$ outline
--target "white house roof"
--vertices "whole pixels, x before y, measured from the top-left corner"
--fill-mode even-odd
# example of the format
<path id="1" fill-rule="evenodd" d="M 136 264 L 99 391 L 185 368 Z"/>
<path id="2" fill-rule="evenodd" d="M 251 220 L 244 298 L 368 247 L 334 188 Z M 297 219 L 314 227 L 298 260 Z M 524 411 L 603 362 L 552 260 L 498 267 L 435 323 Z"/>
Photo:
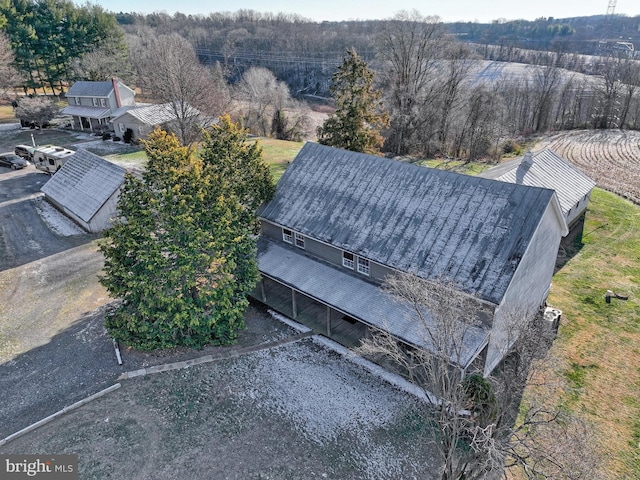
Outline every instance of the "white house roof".
<path id="1" fill-rule="evenodd" d="M 121 121 L 125 116 L 129 116 L 142 123 L 153 126 L 172 121 L 176 119 L 176 114 L 170 103 L 163 104 L 155 104 L 132 108 L 118 116 L 114 116 L 113 120 L 114 122 Z M 192 110 L 194 115 L 200 114 L 194 107 L 187 107 Z"/>
<path id="2" fill-rule="evenodd" d="M 495 304 L 500 303 L 526 250 L 548 206 L 556 201 L 553 190 L 496 181 L 417 166 L 380 157 L 346 151 L 307 142 L 280 180 L 273 200 L 261 207 L 257 214 L 266 220 L 391 268 L 412 273 L 427 279 L 452 281 L 461 290 Z M 558 215 L 559 230 L 567 229 L 564 220 Z"/>
<path id="3" fill-rule="evenodd" d="M 70 156 L 62 167 L 41 189 L 47 196 L 88 224 L 104 204 L 118 189 L 124 181 L 125 169 L 85 150 L 80 149 L 74 155 Z"/>
<path id="4" fill-rule="evenodd" d="M 515 160 L 486 171 L 481 176 L 507 182 L 531 186 L 543 187 L 555 190 L 563 213 L 567 217 L 569 213 L 595 186 L 595 182 L 574 166 L 550 149 L 544 149 L 534 153 L 529 152 L 524 158 Z"/>
<path id="5" fill-rule="evenodd" d="M 91 118 L 106 118 L 110 116 L 111 112 L 109 108 L 100 107 L 80 106 L 68 106 L 63 109 L 61 113 L 67 115 L 77 116 Z"/>

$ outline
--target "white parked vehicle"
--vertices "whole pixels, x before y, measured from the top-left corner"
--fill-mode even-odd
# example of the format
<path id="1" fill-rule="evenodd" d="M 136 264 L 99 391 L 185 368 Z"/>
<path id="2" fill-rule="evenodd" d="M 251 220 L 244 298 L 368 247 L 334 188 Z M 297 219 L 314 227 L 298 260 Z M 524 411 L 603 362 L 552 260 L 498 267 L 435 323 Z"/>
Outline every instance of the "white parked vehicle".
<path id="1" fill-rule="evenodd" d="M 52 175 L 59 170 L 69 157 L 77 152 L 62 147 L 54 146 L 46 146 L 44 147 L 36 147 L 34 152 L 32 161 L 36 168 Z"/>

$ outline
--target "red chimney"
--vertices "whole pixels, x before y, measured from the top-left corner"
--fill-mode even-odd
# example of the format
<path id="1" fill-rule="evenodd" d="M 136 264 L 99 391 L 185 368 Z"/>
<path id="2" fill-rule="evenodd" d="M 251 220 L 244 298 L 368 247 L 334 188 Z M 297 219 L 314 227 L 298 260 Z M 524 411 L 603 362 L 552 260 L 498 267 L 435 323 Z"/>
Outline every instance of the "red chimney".
<path id="1" fill-rule="evenodd" d="M 120 108 L 121 106 L 121 101 L 120 97 L 119 92 L 117 81 L 115 78 L 112 78 L 112 83 L 115 94 L 117 108 Z"/>

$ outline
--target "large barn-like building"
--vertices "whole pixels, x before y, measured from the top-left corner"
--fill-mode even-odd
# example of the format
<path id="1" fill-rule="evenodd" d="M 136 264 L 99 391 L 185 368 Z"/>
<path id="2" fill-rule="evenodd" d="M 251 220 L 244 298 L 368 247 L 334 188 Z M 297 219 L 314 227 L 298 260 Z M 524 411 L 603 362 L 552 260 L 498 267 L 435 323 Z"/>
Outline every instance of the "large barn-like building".
<path id="1" fill-rule="evenodd" d="M 117 204 L 120 188 L 124 181 L 126 170 L 90 152 L 81 149 L 68 158 L 66 162 L 41 189 L 45 194 L 47 200 L 86 230 L 93 233 L 99 232 L 109 227 L 112 219 L 116 214 Z"/>
<path id="2" fill-rule="evenodd" d="M 279 181 L 274 199 L 258 210 L 262 231 L 258 244 L 258 261 L 262 279 L 253 295 L 273 308 L 300 321 L 345 344 L 354 344 L 371 329 L 384 329 L 408 345 L 417 348 L 427 348 L 424 332 L 410 318 L 405 310 L 384 293 L 381 287 L 387 276 L 398 271 L 409 272 L 429 280 L 450 282 L 463 293 L 471 295 L 488 320 L 468 335 L 465 354 L 457 360 L 461 368 L 468 369 L 473 365 L 488 374 L 498 365 L 512 339 L 508 333 L 513 310 L 533 319 L 547 298 L 560 238 L 567 233 L 567 224 L 554 190 L 491 180 L 421 167 L 384 158 L 341 150 L 308 142 Z"/>

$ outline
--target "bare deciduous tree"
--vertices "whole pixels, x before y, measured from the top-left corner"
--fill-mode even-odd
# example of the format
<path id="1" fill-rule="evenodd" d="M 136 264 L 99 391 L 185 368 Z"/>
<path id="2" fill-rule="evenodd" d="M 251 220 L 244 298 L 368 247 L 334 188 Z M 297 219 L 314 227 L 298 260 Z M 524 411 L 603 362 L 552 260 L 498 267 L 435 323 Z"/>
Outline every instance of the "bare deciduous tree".
<path id="1" fill-rule="evenodd" d="M 7 90 L 12 88 L 18 85 L 22 79 L 18 71 L 12 66 L 14 59 L 14 54 L 9 40 L 5 33 L 0 33 L 0 95 L 7 97 Z"/>
<path id="2" fill-rule="evenodd" d="M 397 154 L 405 154 L 411 152 L 420 141 L 416 138 L 424 126 L 420 120 L 425 118 L 424 112 L 430 108 L 432 91 L 428 90 L 434 86 L 430 83 L 438 68 L 438 61 L 444 57 L 444 52 L 449 41 L 442 24 L 437 17 L 423 17 L 417 11 L 409 12 L 403 11 L 384 24 L 378 38 L 378 57 L 383 89 L 386 93 L 384 103 L 390 114 L 391 122 L 390 133 L 385 147 Z"/>
<path id="3" fill-rule="evenodd" d="M 401 343 L 383 330 L 374 334 L 359 347 L 359 353 L 395 367 L 424 391 L 426 400 L 422 412 L 424 425 L 431 426 L 433 442 L 442 459 L 440 472 L 443 480 L 500 478 L 506 469 L 518 469 L 527 478 L 582 478 L 588 470 L 590 478 L 598 478 L 596 455 L 590 456 L 587 431 L 579 420 L 565 413 L 549 400 L 555 398 L 547 384 L 540 383 L 521 401 L 524 388 L 537 380 L 535 367 L 545 358 L 553 333 L 541 322 L 535 322 L 515 312 L 509 314 L 509 327 L 502 334 L 507 337 L 508 355 L 491 377 L 484 377 L 469 364 L 466 370 L 461 367 L 469 358 L 471 341 L 490 320 L 484 306 L 473 297 L 457 290 L 448 282 L 431 282 L 406 273 L 399 273 L 389 277 L 384 287 L 401 305 L 405 306 L 428 348 L 415 348 Z"/>
<path id="4" fill-rule="evenodd" d="M 53 101 L 45 97 L 36 96 L 38 97 L 23 97 L 17 100 L 17 105 L 15 109 L 15 114 L 17 118 L 26 123 L 32 123 L 40 129 L 48 122 L 54 118 L 58 111 L 58 108 Z"/>
<path id="5" fill-rule="evenodd" d="M 227 85 L 222 76 L 220 68 L 208 68 L 200 64 L 193 48 L 187 40 L 177 34 L 154 36 L 149 31 L 143 31 L 136 37 L 130 38 L 131 52 L 130 58 L 137 73 L 139 86 L 149 92 L 157 102 L 166 103 L 176 119 L 177 133 L 181 141 L 186 145 L 190 144 L 199 139 L 203 125 L 203 119 L 219 117 L 229 107 L 230 97 Z"/>
<path id="6" fill-rule="evenodd" d="M 245 72 L 236 87 L 236 94 L 239 100 L 245 103 L 246 107 L 242 109 L 245 126 L 252 132 L 266 137 L 270 130 L 271 120 L 275 111 L 282 111 L 291 101 L 288 86 L 283 82 L 279 82 L 271 71 L 265 68 L 253 67 Z"/>

